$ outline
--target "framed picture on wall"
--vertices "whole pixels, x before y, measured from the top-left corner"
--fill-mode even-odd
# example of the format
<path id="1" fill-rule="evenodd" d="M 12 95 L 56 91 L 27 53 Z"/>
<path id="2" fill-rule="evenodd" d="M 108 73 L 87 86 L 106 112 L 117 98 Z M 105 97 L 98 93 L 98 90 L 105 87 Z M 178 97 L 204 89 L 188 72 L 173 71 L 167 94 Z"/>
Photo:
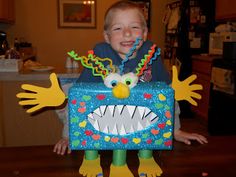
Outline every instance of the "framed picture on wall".
<path id="1" fill-rule="evenodd" d="M 96 28 L 96 0 L 87 1 L 85 0 L 58 0 L 58 26 L 62 28 Z"/>
<path id="2" fill-rule="evenodd" d="M 151 18 L 150 20 L 151 16 L 150 18 L 151 12 L 151 0 L 131 0 L 133 1 L 139 5 L 143 10 L 145 18 L 147 23 L 148 29 L 150 29 L 150 25 L 152 24 L 150 24 Z"/>

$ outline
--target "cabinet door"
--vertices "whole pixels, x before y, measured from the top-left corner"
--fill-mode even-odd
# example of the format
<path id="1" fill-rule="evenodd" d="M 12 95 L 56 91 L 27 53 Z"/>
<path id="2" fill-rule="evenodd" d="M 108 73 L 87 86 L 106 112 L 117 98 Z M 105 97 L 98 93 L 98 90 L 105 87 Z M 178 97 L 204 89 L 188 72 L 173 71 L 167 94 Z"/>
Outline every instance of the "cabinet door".
<path id="1" fill-rule="evenodd" d="M 216 20 L 225 20 L 236 19 L 236 1 L 234 0 L 216 0 Z"/>
<path id="2" fill-rule="evenodd" d="M 3 146 L 4 142 L 4 126 L 3 123 L 4 125 L 3 114 L 3 110 L 2 112 L 3 105 L 3 101 L 4 100 L 0 99 L 0 147 Z M 3 85 L 1 81 L 0 84 L 0 93 L 1 99 L 3 95 L 2 96 L 3 90 L 3 86 L 1 85 Z"/>
<path id="3" fill-rule="evenodd" d="M 198 106 L 192 106 L 192 110 L 203 118 L 208 119 L 209 98 L 210 89 L 211 71 L 212 60 L 208 57 L 200 56 L 200 55 L 195 59 L 193 56 L 192 64 L 192 68 L 193 74 L 196 74 L 197 76 L 196 84 L 200 84 L 203 86 L 203 90 L 197 91 L 197 92 L 201 94 L 202 98 L 201 100 L 195 100 L 198 102 Z M 202 59 L 199 59 L 200 58 Z"/>
<path id="4" fill-rule="evenodd" d="M 9 147 L 12 146 L 23 146 L 46 145 L 52 145 L 56 143 L 61 137 L 62 131 L 62 125 L 60 121 L 55 114 L 54 110 L 48 109 L 44 109 L 41 111 L 31 114 L 26 113 L 26 109 L 18 104 L 19 99 L 16 98 L 16 94 L 23 90 L 20 89 L 21 84 L 25 83 L 32 84 L 44 87 L 49 87 L 50 85 L 49 81 L 30 81 L 26 82 L 16 81 L 5 81 L 0 84 L 0 107 L 0 125 L 1 130 L 0 137 L 0 141 L 1 145 Z"/>
<path id="5" fill-rule="evenodd" d="M 198 73 L 192 73 L 195 74 L 198 76 L 196 83 L 199 84 L 201 84 L 203 86 L 203 90 L 197 91 L 202 97 L 202 99 L 198 100 L 196 100 L 198 104 L 198 106 L 192 106 L 192 110 L 196 113 L 202 117 L 207 120 L 208 118 L 209 99 L 210 85 L 210 76 L 204 74 Z"/>
<path id="6" fill-rule="evenodd" d="M 14 14 L 15 9 L 14 4 L 14 0 L 0 0 L 0 22 L 9 23 L 13 23 L 15 19 L 15 12 Z"/>

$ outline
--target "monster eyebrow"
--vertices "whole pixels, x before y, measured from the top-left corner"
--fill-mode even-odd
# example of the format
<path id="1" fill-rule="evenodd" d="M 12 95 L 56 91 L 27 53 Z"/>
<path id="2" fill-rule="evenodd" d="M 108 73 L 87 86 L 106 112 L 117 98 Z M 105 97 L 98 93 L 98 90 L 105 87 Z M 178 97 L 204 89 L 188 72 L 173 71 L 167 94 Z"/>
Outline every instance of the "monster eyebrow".
<path id="1" fill-rule="evenodd" d="M 94 51 L 92 50 L 88 51 L 88 57 L 84 56 L 78 57 L 78 55 L 75 51 L 71 50 L 73 51 L 68 52 L 68 55 L 72 58 L 77 61 L 80 61 L 83 66 L 87 68 L 92 70 L 93 77 L 94 76 L 100 76 L 104 81 L 104 79 L 109 73 L 108 69 L 106 68 L 102 62 L 107 61 L 108 61 L 109 65 L 110 68 L 112 72 L 115 72 L 115 67 L 114 67 L 111 59 L 107 58 L 100 58 L 94 55 Z"/>
<path id="2" fill-rule="evenodd" d="M 134 73 L 138 76 L 141 76 L 142 75 L 144 70 L 146 69 L 148 65 L 151 65 L 153 61 L 157 59 L 158 56 L 160 56 L 160 48 L 156 47 L 155 43 L 153 46 L 152 44 L 152 46 L 148 52 L 148 54 L 144 55 L 144 58 L 140 60 L 136 69 L 136 73 Z"/>

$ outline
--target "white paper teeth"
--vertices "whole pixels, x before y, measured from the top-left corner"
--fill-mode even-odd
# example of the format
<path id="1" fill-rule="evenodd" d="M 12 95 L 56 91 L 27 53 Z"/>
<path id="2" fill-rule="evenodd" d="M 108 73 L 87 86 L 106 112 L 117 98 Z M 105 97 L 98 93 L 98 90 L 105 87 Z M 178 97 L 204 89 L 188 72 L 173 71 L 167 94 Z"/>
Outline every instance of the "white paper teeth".
<path id="1" fill-rule="evenodd" d="M 93 125 L 93 126 L 96 130 L 100 131 L 99 125 L 97 120 L 96 119 Z"/>
<path id="2" fill-rule="evenodd" d="M 118 135 L 118 132 L 116 124 L 115 125 L 111 133 L 111 134 Z"/>
<path id="3" fill-rule="evenodd" d="M 132 118 L 134 114 L 136 107 L 137 106 L 127 106 L 129 105 L 126 106 L 129 112 L 129 114 L 131 117 Z"/>
<path id="4" fill-rule="evenodd" d="M 123 105 L 117 105 L 116 107 L 116 111 L 117 110 L 119 114 L 121 114 L 124 107 Z"/>
<path id="5" fill-rule="evenodd" d="M 139 121 L 138 120 L 137 129 L 139 131 L 143 130 L 143 127 Z"/>
<path id="6" fill-rule="evenodd" d="M 157 117 L 157 115 L 155 113 L 151 112 L 148 116 L 148 118 L 147 116 L 148 120 L 150 120 L 152 123 Z"/>
<path id="7" fill-rule="evenodd" d="M 143 119 L 145 112 L 145 107 L 143 107 L 139 106 L 138 109 L 137 109 L 142 119 Z"/>
<path id="8" fill-rule="evenodd" d="M 100 109 L 96 109 L 95 111 L 94 109 L 94 113 L 101 117 L 102 117 L 102 115 Z"/>
<path id="9" fill-rule="evenodd" d="M 113 114 L 114 116 L 114 107 L 116 106 L 112 105 L 110 107 L 109 105 L 107 109 L 109 109 L 112 116 Z"/>
<path id="10" fill-rule="evenodd" d="M 106 125 L 102 132 L 107 133 L 109 133 L 108 125 L 107 127 Z"/>
<path id="11" fill-rule="evenodd" d="M 137 131 L 140 131 L 144 129 L 154 123 L 158 120 L 158 116 L 154 113 L 148 108 L 146 107 L 142 107 L 127 105 L 113 105 L 105 106 L 103 105 L 98 108 L 88 115 L 88 121 L 92 124 L 95 129 L 102 132 L 107 134 L 120 135 L 124 135 L 129 133 L 133 133 Z"/>
<path id="12" fill-rule="evenodd" d="M 147 119 L 146 118 L 146 123 L 145 127 L 147 127 L 151 125 L 150 121 Z"/>
<path id="13" fill-rule="evenodd" d="M 134 129 L 132 125 L 131 126 L 129 132 L 129 133 L 133 133 L 134 131 Z"/>
<path id="14" fill-rule="evenodd" d="M 93 114 L 91 113 L 87 115 L 89 119 L 96 120 L 93 118 Z"/>
<path id="15" fill-rule="evenodd" d="M 126 133 L 126 131 L 124 125 L 122 123 L 119 133 L 121 135 L 125 135 Z"/>
<path id="16" fill-rule="evenodd" d="M 145 112 L 144 117 L 147 117 L 151 112 L 151 110 L 149 108 L 145 107 Z"/>
<path id="17" fill-rule="evenodd" d="M 103 116 L 105 114 L 106 106 L 100 106 L 99 109 L 100 107 L 100 111 Z"/>

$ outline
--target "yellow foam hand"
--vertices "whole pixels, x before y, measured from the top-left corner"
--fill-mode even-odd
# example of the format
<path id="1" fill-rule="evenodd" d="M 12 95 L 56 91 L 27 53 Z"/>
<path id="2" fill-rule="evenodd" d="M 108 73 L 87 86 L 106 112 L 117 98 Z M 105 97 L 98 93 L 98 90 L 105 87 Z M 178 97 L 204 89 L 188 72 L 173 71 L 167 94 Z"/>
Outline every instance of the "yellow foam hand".
<path id="1" fill-rule="evenodd" d="M 16 95 L 18 98 L 25 99 L 18 102 L 21 105 L 36 105 L 25 112 L 30 113 L 31 113 L 36 111 L 44 107 L 53 106 L 59 106 L 64 103 L 64 102 L 66 98 L 64 93 L 61 89 L 58 82 L 57 77 L 55 73 L 51 73 L 53 74 L 50 74 L 51 87 L 47 88 L 36 86 L 28 84 L 24 84 L 20 87 L 25 90 L 30 91 L 30 93 L 21 92 Z"/>
<path id="2" fill-rule="evenodd" d="M 178 101 L 182 100 L 186 100 L 187 101 L 193 105 L 197 106 L 197 102 L 192 98 L 201 99 L 201 95 L 199 93 L 193 92 L 197 90 L 201 90 L 203 89 L 202 85 L 198 84 L 194 84 L 190 85 L 197 77 L 196 75 L 192 75 L 183 81 L 179 81 L 178 76 L 178 74 L 176 66 L 173 66 L 172 69 L 172 74 L 173 72 L 172 79 L 172 87 L 175 91 L 175 99 Z"/>

